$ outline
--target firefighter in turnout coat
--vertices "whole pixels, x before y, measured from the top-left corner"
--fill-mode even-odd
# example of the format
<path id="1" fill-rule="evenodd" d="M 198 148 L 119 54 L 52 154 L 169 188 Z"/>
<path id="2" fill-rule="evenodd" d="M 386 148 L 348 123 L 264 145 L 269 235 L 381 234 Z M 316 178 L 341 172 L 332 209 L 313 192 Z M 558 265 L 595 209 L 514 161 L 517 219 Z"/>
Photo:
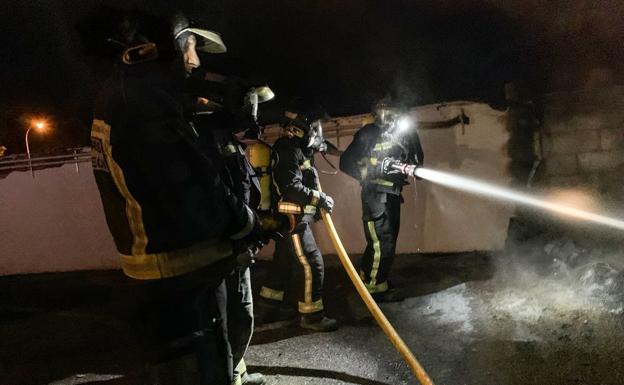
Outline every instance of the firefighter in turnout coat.
<path id="1" fill-rule="evenodd" d="M 269 322 L 293 318 L 297 314 L 284 301 L 288 285 L 293 284 L 298 303 L 297 308 L 300 315 L 300 327 L 318 331 L 332 331 L 338 328 L 337 320 L 325 317 L 322 295 L 324 272 L 323 258 L 312 233 L 311 226 L 321 208 L 331 213 L 334 203 L 332 198 L 319 190 L 319 180 L 317 171 L 314 166 L 314 152 L 323 150 L 325 144 L 322 133 L 320 114 L 313 112 L 304 113 L 286 112 L 286 121 L 283 127 L 284 136 L 277 140 L 272 149 L 272 173 L 274 186 L 276 211 L 291 218 L 292 232 L 283 239 L 277 241 L 272 268 L 267 281 L 260 291 L 257 316 L 259 322 Z M 294 279 L 290 282 L 291 274 Z"/>
<path id="2" fill-rule="evenodd" d="M 363 224 L 367 245 L 360 264 L 360 275 L 368 290 L 377 302 L 390 302 L 403 300 L 403 294 L 389 284 L 388 277 L 395 255 L 396 242 L 399 233 L 401 196 L 402 189 L 407 183 L 407 178 L 402 174 L 384 167 L 388 160 L 398 160 L 405 163 L 422 165 L 424 157 L 419 138 L 415 130 L 404 131 L 399 123 L 400 109 L 381 100 L 375 107 L 375 121 L 362 127 L 355 135 L 352 141 L 340 158 L 340 169 L 360 182 L 363 217 Z"/>

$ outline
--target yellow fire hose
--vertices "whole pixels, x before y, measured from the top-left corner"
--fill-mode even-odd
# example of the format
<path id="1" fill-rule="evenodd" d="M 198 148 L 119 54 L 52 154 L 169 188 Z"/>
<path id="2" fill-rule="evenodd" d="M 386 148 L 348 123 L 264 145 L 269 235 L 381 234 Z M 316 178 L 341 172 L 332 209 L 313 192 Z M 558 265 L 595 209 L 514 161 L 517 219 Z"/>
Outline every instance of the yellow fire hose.
<path id="1" fill-rule="evenodd" d="M 358 293 L 375 319 L 395 348 L 401 355 L 419 381 L 423 385 L 434 385 L 434 383 L 414 356 L 408 347 L 385 316 L 364 285 L 353 265 L 339 237 L 330 215 L 325 210 L 321 210 L 321 214 L 327 230 L 342 264 Z"/>

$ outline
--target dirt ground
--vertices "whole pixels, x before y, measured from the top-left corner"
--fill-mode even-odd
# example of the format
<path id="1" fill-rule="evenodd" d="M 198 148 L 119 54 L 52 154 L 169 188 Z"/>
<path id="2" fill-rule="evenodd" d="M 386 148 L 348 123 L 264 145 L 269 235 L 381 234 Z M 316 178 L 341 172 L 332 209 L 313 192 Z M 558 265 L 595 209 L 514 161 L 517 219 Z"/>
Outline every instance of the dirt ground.
<path id="1" fill-rule="evenodd" d="M 398 257 L 393 273 L 394 283 L 405 288 L 410 297 L 401 303 L 382 305 L 383 310 L 437 385 L 513 385 L 517 384 L 558 385 L 585 384 L 615 385 L 624 384 L 624 326 L 621 278 L 622 265 L 617 250 L 590 250 L 565 238 L 544 237 L 502 254 L 403 255 Z M 127 326 L 132 320 L 132 284 L 116 271 L 13 277 L 0 278 L 0 383 L 7 385 L 52 383 L 56 385 L 102 382 L 108 384 L 139 384 L 141 363 L 137 360 L 138 339 Z M 247 357 L 248 368 L 267 374 L 270 384 L 355 384 L 370 385 L 418 383 L 368 314 L 335 258 L 327 256 L 326 307 L 329 314 L 337 317 L 344 326 L 335 333 L 308 333 L 286 323 L 258 326 Z M 268 263 L 258 263 L 252 268 L 256 291 L 266 275 Z"/>

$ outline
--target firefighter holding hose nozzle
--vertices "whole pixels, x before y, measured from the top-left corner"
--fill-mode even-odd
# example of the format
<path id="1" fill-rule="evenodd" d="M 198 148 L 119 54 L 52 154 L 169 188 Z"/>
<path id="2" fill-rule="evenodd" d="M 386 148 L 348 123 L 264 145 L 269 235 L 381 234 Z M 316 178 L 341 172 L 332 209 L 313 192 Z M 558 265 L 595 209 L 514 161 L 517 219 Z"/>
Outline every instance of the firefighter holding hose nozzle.
<path id="1" fill-rule="evenodd" d="M 334 204 L 333 199 L 319 190 L 319 177 L 314 165 L 314 152 L 326 150 L 322 132 L 321 120 L 325 114 L 318 109 L 308 110 L 301 108 L 296 111 L 286 111 L 283 127 L 283 135 L 273 146 L 271 154 L 271 172 L 274 190 L 273 204 L 277 213 L 290 217 L 291 232 L 281 240 L 277 240 L 272 267 L 266 283 L 261 289 L 256 314 L 257 323 L 265 323 L 295 318 L 297 312 L 285 302 L 285 292 L 293 274 L 300 318 L 299 327 L 312 330 L 325 332 L 337 330 L 338 324 L 336 320 L 325 316 L 322 295 L 324 272 L 323 258 L 312 233 L 311 225 L 318 216 L 320 208 L 331 212 Z"/>
<path id="2" fill-rule="evenodd" d="M 340 169 L 360 182 L 364 229 L 367 245 L 360 264 L 360 275 L 368 290 L 377 302 L 395 302 L 403 300 L 405 294 L 390 285 L 388 278 L 395 255 L 396 244 L 400 225 L 400 206 L 403 201 L 401 194 L 403 186 L 408 185 L 406 175 L 392 166 L 398 162 L 414 165 L 422 165 L 424 156 L 418 135 L 415 129 L 410 130 L 409 123 L 404 116 L 402 107 L 388 99 L 383 99 L 374 106 L 375 121 L 362 127 L 355 135 L 352 141 L 340 158 Z"/>

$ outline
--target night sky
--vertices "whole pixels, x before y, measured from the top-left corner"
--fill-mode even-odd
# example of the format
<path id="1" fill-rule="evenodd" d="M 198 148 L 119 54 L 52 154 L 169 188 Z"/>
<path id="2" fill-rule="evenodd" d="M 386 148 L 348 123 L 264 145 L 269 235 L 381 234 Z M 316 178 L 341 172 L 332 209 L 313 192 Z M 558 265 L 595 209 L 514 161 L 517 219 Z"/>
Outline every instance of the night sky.
<path id="1" fill-rule="evenodd" d="M 414 105 L 461 99 L 488 102 L 497 107 L 504 107 L 504 83 L 522 80 L 536 96 L 551 91 L 622 83 L 624 54 L 624 1 L 549 1 L 543 0 L 503 1 L 327 0 L 323 1 L 259 0 L 180 1 L 176 2 L 127 0 L 103 2 L 128 8 L 148 7 L 152 12 L 167 13 L 180 9 L 209 28 L 221 33 L 228 48 L 228 54 L 203 58 L 203 63 L 216 70 L 266 82 L 276 91 L 278 97 L 264 116 L 265 121 L 273 120 L 276 113 L 294 97 L 303 97 L 321 103 L 333 117 L 367 112 L 374 100 L 390 92 L 400 95 L 407 104 Z M 89 70 L 74 26 L 101 1 L 81 0 L 4 1 L 0 4 L 3 30 L 0 47 L 2 61 L 0 103 L 3 112 L 0 139 L 13 152 L 20 152 L 24 125 L 18 118 L 28 114 L 53 115 L 57 129 L 53 137 L 33 138 L 34 148 L 86 145 L 93 95 L 97 92 L 98 80 Z"/>

